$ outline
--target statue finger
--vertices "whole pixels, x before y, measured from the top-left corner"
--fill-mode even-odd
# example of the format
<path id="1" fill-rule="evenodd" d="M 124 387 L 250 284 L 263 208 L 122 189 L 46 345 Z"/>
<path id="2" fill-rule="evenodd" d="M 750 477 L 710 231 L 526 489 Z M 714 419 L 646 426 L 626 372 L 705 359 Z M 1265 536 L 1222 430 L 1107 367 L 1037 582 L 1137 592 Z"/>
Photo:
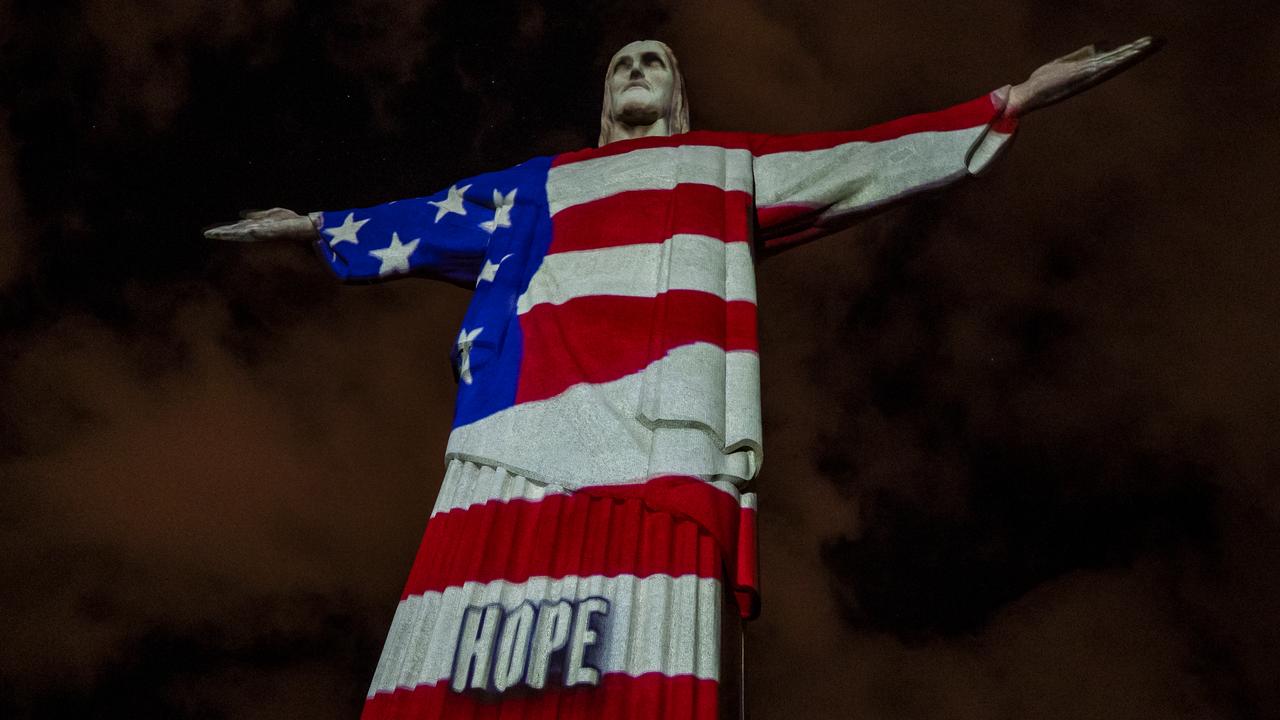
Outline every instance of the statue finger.
<path id="1" fill-rule="evenodd" d="M 1092 44 L 1079 49 L 1056 59 L 1052 62 L 1058 63 L 1069 62 L 1074 62 L 1088 59 L 1097 55 L 1097 44 Z"/>
<path id="2" fill-rule="evenodd" d="M 1162 41 L 1156 38 L 1147 37 L 1125 45 L 1086 61 L 1077 73 L 1074 81 L 1070 83 L 1069 95 L 1077 93 L 1101 83 L 1134 66 L 1157 51 L 1162 45 Z"/>
<path id="3" fill-rule="evenodd" d="M 267 235 L 263 233 L 263 221 L 256 219 L 247 219 L 234 223 L 217 226 L 204 230 L 204 236 L 209 239 L 238 242 L 248 242 L 266 239 Z"/>
<path id="4" fill-rule="evenodd" d="M 1115 68 L 1123 68 L 1128 67 L 1155 53 L 1164 44 L 1161 39 L 1149 36 L 1121 46 L 1092 58 L 1089 63 L 1090 67 L 1105 71 Z"/>
<path id="5" fill-rule="evenodd" d="M 250 220 L 269 219 L 276 218 L 281 219 L 298 217 L 297 213 L 285 208 L 277 207 L 265 210 L 254 210 L 242 211 L 240 215 L 242 219 Z"/>
<path id="6" fill-rule="evenodd" d="M 203 235 L 206 239 L 222 241 L 244 242 L 255 240 L 244 226 L 243 223 L 234 223 L 232 224 L 222 225 L 208 228 L 203 231 Z"/>

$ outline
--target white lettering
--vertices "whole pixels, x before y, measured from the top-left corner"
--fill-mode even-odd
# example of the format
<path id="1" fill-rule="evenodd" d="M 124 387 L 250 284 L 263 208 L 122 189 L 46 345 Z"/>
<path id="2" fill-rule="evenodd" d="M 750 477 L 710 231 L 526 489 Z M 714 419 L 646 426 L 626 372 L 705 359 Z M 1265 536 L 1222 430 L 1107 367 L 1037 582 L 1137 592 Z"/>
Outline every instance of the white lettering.
<path id="1" fill-rule="evenodd" d="M 528 661 L 530 649 L 530 640 L 535 620 L 535 611 L 532 603 L 524 603 L 508 614 L 499 637 L 497 655 L 494 669 L 493 686 L 499 692 L 503 692 L 516 685 L 523 679 Z"/>
<path id="2" fill-rule="evenodd" d="M 491 605 L 484 607 L 468 607 L 464 614 L 453 670 L 451 687 L 456 693 L 468 689 L 486 689 L 497 631 L 503 616 L 502 606 L 498 605 Z"/>
<path id="3" fill-rule="evenodd" d="M 468 607 L 464 610 L 449 687 L 456 692 L 475 690 L 503 693 L 522 684 L 534 689 L 545 689 L 553 675 L 560 675 L 564 686 L 599 685 L 602 672 L 592 664 L 592 657 L 604 633 L 601 626 L 610 609 L 610 601 L 599 597 L 591 597 L 578 601 L 564 600 L 545 602 L 538 606 L 529 601 L 507 610 L 498 604 Z"/>
<path id="4" fill-rule="evenodd" d="M 607 615 L 609 608 L 609 602 L 603 598 L 593 597 L 578 603 L 569 644 L 569 652 L 564 674 L 564 685 L 571 686 L 580 684 L 593 685 L 599 684 L 600 674 L 599 670 L 586 664 L 587 648 L 595 644 L 599 638 L 597 630 L 592 627 L 592 615 Z"/>
<path id="5" fill-rule="evenodd" d="M 563 601 L 543 604 L 539 611 L 531 655 L 527 683 L 531 688 L 540 689 L 545 688 L 553 655 L 564 647 L 568 639 L 573 609 L 570 602 Z"/>

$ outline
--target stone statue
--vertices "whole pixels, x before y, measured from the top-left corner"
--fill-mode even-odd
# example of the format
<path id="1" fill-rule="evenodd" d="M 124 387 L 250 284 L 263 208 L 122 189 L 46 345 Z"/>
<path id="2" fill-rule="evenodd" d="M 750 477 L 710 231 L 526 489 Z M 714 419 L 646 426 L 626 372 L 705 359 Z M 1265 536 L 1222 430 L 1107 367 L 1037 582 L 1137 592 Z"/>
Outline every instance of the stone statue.
<path id="1" fill-rule="evenodd" d="M 954 107 L 856 131 L 779 136 L 690 130 L 683 79 L 671 49 L 657 41 L 634 42 L 617 51 L 606 72 L 599 147 L 540 158 L 458 182 L 432 195 L 367 208 L 303 215 L 278 207 L 205 232 L 208 238 L 238 241 L 309 241 L 340 279 L 366 281 L 416 274 L 475 288 L 452 352 L 459 391 L 443 483 L 366 699 L 365 717 L 453 718 L 492 712 L 496 702 L 537 717 L 713 718 L 737 716 L 739 623 L 758 612 L 754 493 L 744 492 L 762 464 L 754 266 L 757 258 L 837 230 L 893 202 L 961 180 L 985 167 L 1006 146 L 1020 118 L 1099 83 L 1156 51 L 1159 42 L 1145 38 L 1107 51 L 1091 46 L 1044 65 L 1024 81 Z"/>

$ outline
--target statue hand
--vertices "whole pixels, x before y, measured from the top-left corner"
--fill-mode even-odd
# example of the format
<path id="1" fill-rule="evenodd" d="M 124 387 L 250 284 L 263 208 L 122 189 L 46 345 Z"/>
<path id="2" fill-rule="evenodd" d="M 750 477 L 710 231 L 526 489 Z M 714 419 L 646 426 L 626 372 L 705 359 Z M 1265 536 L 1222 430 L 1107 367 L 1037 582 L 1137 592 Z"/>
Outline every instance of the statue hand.
<path id="1" fill-rule="evenodd" d="M 246 242 L 270 240 L 314 240 L 317 236 L 317 228 L 311 218 L 283 208 L 275 208 L 268 210 L 242 213 L 243 220 L 235 223 L 217 226 L 205 230 L 203 234 L 206 238 L 216 240 Z"/>
<path id="2" fill-rule="evenodd" d="M 1109 50 L 1103 50 L 1097 44 L 1088 46 L 1053 61 L 1035 70 L 1027 80 L 1012 87 L 1006 110 L 1007 115 L 1018 117 L 1073 96 L 1129 68 L 1159 50 L 1164 40 L 1148 36 Z"/>

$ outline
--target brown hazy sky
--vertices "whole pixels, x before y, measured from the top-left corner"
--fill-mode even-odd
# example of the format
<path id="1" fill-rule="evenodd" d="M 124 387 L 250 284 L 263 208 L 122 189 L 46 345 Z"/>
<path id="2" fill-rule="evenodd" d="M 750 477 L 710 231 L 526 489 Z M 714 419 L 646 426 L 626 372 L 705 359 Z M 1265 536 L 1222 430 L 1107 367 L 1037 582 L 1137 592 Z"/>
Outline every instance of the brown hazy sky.
<path id="1" fill-rule="evenodd" d="M 199 229 L 249 207 L 342 208 L 432 192 L 463 176 L 594 142 L 603 62 L 623 42 L 646 35 L 672 44 L 688 77 L 695 127 L 772 132 L 851 128 L 972 99 L 1092 40 L 1163 34 L 1170 43 L 1155 59 L 1081 97 L 1027 119 L 1014 149 L 986 176 L 759 265 L 767 462 L 760 479 L 765 591 L 763 619 L 748 628 L 748 707 L 754 718 L 1280 718 L 1280 455 L 1273 438 L 1280 425 L 1280 251 L 1274 239 L 1280 11 L 1273 3 L 994 1 L 968 3 L 729 0 L 657 4 L 361 0 L 343 3 L 87 0 L 69 3 L 0 2 L 0 638 L 0 715 L 7 717 L 351 717 L 357 712 L 438 484 L 454 389 L 446 355 L 468 294 L 422 280 L 342 288 L 302 248 L 221 246 L 200 240 Z"/>

